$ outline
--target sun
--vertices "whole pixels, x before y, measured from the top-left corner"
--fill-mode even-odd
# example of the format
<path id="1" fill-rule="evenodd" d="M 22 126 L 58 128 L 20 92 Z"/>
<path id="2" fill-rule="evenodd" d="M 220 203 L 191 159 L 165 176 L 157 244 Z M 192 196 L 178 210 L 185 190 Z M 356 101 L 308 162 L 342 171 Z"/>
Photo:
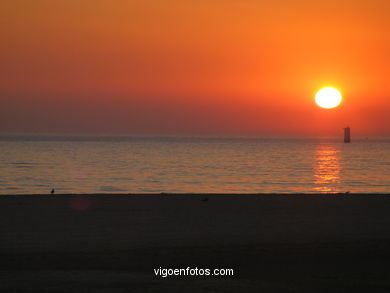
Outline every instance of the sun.
<path id="1" fill-rule="evenodd" d="M 318 106 L 327 109 L 331 109 L 336 107 L 340 105 L 342 101 L 342 96 L 340 92 L 335 88 L 331 87 L 327 87 L 320 89 L 315 96 L 315 101 Z"/>

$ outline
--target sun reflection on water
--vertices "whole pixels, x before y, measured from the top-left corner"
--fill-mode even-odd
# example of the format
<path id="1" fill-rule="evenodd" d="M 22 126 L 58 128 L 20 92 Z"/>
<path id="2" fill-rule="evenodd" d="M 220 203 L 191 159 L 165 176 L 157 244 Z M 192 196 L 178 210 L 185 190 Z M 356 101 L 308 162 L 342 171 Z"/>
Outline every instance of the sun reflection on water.
<path id="1" fill-rule="evenodd" d="M 333 146 L 327 145 L 319 145 L 316 150 L 315 166 L 314 169 L 315 185 L 314 189 L 316 192 L 327 193 L 339 192 L 340 174 L 341 167 L 340 165 L 339 150 Z"/>

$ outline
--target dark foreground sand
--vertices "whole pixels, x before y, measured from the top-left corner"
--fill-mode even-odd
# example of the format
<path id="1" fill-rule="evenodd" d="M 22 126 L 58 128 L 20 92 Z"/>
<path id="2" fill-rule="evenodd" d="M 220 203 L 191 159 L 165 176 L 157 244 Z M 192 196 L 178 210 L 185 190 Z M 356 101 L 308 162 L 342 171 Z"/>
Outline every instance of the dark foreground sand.
<path id="1" fill-rule="evenodd" d="M 237 195 L 98 195 L 94 196 L 56 195 L 35 196 L 0 196 L 0 292 L 279 292 L 390 292 L 390 195 L 343 195 L 319 196 L 297 195 L 263 195 L 259 196 Z M 166 268 L 234 268 L 234 276 L 222 277 L 156 277 L 152 269 L 161 267 Z"/>

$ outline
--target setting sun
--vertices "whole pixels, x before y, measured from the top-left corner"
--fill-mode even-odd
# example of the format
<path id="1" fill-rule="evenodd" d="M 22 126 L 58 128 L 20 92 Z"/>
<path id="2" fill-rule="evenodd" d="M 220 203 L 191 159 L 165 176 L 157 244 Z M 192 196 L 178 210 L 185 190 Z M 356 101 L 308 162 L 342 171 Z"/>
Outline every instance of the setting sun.
<path id="1" fill-rule="evenodd" d="M 320 107 L 327 109 L 335 108 L 336 107 L 340 105 L 342 100 L 342 96 L 340 92 L 336 89 L 331 87 L 326 87 L 318 91 L 315 97 L 316 104 Z"/>

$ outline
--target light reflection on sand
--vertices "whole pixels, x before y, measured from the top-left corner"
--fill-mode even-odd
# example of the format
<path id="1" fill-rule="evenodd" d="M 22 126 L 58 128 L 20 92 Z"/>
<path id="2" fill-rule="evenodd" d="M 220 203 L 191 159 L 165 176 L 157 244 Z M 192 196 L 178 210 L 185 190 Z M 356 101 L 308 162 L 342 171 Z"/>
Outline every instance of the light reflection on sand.
<path id="1" fill-rule="evenodd" d="M 341 169 L 339 153 L 340 151 L 336 147 L 329 145 L 318 145 L 316 152 L 315 165 L 314 169 L 315 185 L 314 190 L 317 192 L 329 193 L 332 192 L 339 192 L 338 184 L 340 183 L 340 173 Z"/>

